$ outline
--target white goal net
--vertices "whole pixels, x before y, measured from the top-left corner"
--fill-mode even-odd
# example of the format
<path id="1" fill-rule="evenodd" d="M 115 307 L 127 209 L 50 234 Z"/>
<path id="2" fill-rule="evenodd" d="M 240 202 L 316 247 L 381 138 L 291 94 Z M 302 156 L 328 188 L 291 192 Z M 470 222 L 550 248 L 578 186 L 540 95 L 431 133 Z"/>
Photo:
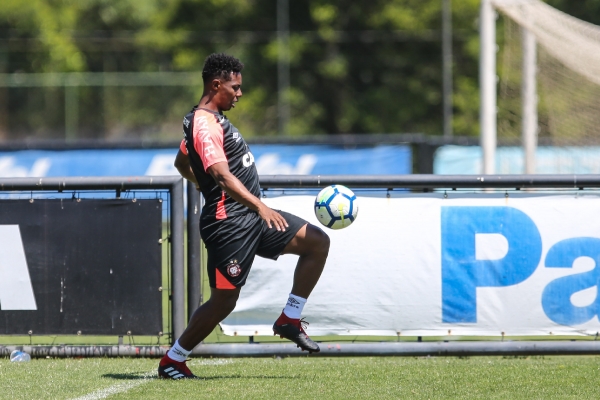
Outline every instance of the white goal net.
<path id="1" fill-rule="evenodd" d="M 525 29 L 535 37 L 537 45 L 537 80 L 539 132 L 540 144 L 548 143 L 557 146 L 600 144 L 600 27 L 572 17 L 538 0 L 493 0 L 493 6 L 499 11 L 504 29 L 499 31 L 498 42 L 500 46 L 498 70 L 500 78 L 498 105 L 498 139 L 518 142 L 521 137 L 523 116 L 522 111 L 523 59 L 522 38 Z"/>

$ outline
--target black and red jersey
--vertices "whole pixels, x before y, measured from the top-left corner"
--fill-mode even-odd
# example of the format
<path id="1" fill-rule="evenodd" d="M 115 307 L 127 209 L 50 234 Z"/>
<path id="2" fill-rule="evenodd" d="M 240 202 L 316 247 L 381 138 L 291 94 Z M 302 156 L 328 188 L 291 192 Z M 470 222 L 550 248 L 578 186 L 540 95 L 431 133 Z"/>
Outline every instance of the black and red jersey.
<path id="1" fill-rule="evenodd" d="M 201 215 L 202 223 L 210 223 L 247 213 L 249 209 L 229 196 L 215 181 L 207 171 L 210 166 L 220 162 L 227 162 L 231 173 L 242 182 L 249 192 L 258 197 L 260 196 L 259 176 L 249 147 L 239 132 L 224 115 L 210 110 L 195 107 L 184 117 L 183 124 L 184 138 L 179 149 L 189 157 L 191 168 L 197 180 L 205 200 Z"/>

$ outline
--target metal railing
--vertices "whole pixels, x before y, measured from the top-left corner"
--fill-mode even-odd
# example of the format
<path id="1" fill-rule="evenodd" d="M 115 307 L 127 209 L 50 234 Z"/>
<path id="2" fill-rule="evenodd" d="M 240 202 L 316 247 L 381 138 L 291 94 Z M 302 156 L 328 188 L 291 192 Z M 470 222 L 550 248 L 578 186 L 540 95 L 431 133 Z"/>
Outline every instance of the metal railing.
<path id="1" fill-rule="evenodd" d="M 262 189 L 291 188 L 315 189 L 334 184 L 342 184 L 352 188 L 410 189 L 428 191 L 439 189 L 462 189 L 466 188 L 519 190 L 527 188 L 538 189 L 550 189 L 567 188 L 579 190 L 600 188 L 600 175 L 460 175 L 452 176 L 430 175 L 400 175 L 366 176 L 331 175 L 315 176 L 293 175 L 273 175 L 259 177 Z M 171 195 L 172 267 L 173 290 L 172 307 L 173 338 L 178 338 L 184 330 L 186 322 L 185 310 L 183 221 L 184 217 L 183 196 L 183 180 L 178 177 L 101 177 L 93 178 L 0 178 L 0 190 L 56 191 L 95 189 L 122 190 L 168 188 Z M 600 341 L 582 341 L 464 342 L 452 342 L 348 343 L 323 347 L 322 356 L 400 355 L 407 356 L 435 355 L 440 356 L 483 355 L 548 355 L 571 354 L 600 354 Z M 15 349 L 21 349 L 39 357 L 52 356 L 61 357 L 84 356 L 162 356 L 168 348 L 163 346 L 0 346 L 0 355 L 8 354 Z M 200 241 L 198 231 L 199 212 L 201 208 L 201 199 L 193 184 L 188 183 L 188 217 L 187 221 L 188 237 L 188 278 L 187 303 L 190 314 L 202 300 L 200 280 Z M 194 349 L 192 354 L 199 356 L 270 356 L 277 355 L 298 356 L 303 355 L 294 345 L 268 344 L 201 344 Z"/>
<path id="2" fill-rule="evenodd" d="M 547 175 L 366 175 L 362 176 L 352 175 L 281 175 L 261 176 L 260 181 L 262 189 L 275 188 L 317 188 L 335 184 L 340 184 L 353 188 L 400 188 L 429 190 L 438 189 L 458 189 L 467 188 L 490 189 L 515 189 L 536 188 L 540 189 L 565 188 L 583 189 L 588 188 L 600 188 L 600 175 L 552 175 Z"/>

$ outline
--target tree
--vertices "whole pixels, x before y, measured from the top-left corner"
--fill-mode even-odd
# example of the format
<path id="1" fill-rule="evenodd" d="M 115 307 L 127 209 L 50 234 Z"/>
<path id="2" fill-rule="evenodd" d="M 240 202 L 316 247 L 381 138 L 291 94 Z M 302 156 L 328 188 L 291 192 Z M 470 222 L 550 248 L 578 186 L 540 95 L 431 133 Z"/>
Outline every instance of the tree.
<path id="1" fill-rule="evenodd" d="M 231 113 L 231 117 L 246 135 L 277 135 L 277 45 L 276 0 L 123 0 L 119 1 L 101 0 L 4 0 L 0 9 L 0 72 L 200 71 L 205 57 L 212 52 L 229 52 L 245 62 L 243 106 Z M 291 107 L 290 135 L 310 134 L 420 132 L 437 136 L 442 130 L 441 65 L 441 0 L 290 0 L 290 54 L 291 86 L 287 94 Z M 142 136 L 165 139 L 179 137 L 179 117 L 198 100 L 202 88 L 194 86 L 170 89 L 82 88 L 80 92 L 80 134 L 86 137 L 119 137 Z M 452 1 L 454 30 L 454 130 L 456 135 L 478 135 L 479 104 L 478 81 L 479 36 L 477 23 L 479 0 Z M 64 129 L 63 93 L 60 88 L 48 89 L 0 89 L 0 109 L 9 108 L 3 123 L 12 136 L 59 137 Z M 581 1 L 549 0 L 550 4 L 573 15 L 599 23 L 600 0 Z"/>

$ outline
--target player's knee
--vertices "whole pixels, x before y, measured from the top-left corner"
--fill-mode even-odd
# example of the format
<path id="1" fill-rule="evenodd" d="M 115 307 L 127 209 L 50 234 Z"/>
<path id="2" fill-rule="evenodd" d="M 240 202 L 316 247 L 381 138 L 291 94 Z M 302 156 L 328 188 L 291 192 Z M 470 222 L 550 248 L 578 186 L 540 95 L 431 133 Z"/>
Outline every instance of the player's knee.
<path id="1" fill-rule="evenodd" d="M 236 304 L 237 304 L 238 296 L 233 296 L 225 299 L 221 304 L 223 311 L 227 313 L 227 315 L 232 312 L 235 308 Z"/>
<path id="2" fill-rule="evenodd" d="M 232 290 L 216 289 L 218 290 L 213 289 L 210 301 L 212 301 L 214 306 L 218 309 L 220 313 L 224 314 L 225 316 L 232 312 L 236 306 L 240 291 L 238 290 Z"/>
<path id="3" fill-rule="evenodd" d="M 328 235 L 321 229 L 315 226 L 313 230 L 314 234 L 313 241 L 314 244 L 313 249 L 326 257 L 328 254 L 330 246 L 330 239 Z"/>

